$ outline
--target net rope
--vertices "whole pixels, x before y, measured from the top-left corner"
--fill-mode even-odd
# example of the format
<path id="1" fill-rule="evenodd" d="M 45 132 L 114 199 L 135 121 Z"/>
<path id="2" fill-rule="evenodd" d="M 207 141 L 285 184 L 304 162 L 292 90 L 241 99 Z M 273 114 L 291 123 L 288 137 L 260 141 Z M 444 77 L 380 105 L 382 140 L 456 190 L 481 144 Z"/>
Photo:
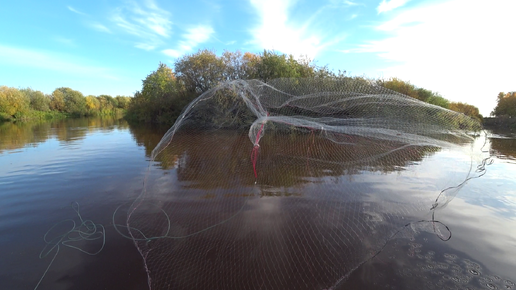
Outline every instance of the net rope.
<path id="1" fill-rule="evenodd" d="M 256 80 L 238 80 L 224 83 L 204 93 L 187 106 L 153 151 L 143 190 L 133 203 L 127 207 L 126 236 L 132 239 L 141 255 L 148 275 L 149 289 L 338 289 L 350 274 L 366 261 L 372 258 L 407 225 L 435 232 L 445 240 L 447 227 L 435 219 L 435 212 L 443 208 L 450 202 L 467 180 L 483 174 L 483 169 L 475 171 L 474 149 L 471 145 L 482 125 L 465 115 L 422 102 L 360 79 L 277 79 L 266 83 Z M 422 164 L 438 151 L 446 152 L 450 148 L 465 154 L 453 157 L 451 164 L 440 164 L 442 176 L 426 176 L 416 164 Z M 386 178 L 395 178 L 401 187 L 384 186 Z M 428 226 L 413 226 L 419 221 L 431 221 Z"/>

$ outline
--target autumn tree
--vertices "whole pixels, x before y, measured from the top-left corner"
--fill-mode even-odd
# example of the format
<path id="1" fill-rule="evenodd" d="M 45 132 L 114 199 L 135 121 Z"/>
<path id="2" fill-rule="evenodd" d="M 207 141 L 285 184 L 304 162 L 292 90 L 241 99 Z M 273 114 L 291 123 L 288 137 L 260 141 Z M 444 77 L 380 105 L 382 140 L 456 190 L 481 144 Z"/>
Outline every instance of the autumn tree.
<path id="1" fill-rule="evenodd" d="M 65 110 L 64 93 L 61 91 L 57 89 L 55 90 L 54 90 L 50 96 L 50 101 L 49 105 L 51 110 L 60 112 L 64 112 Z"/>
<path id="2" fill-rule="evenodd" d="M 224 51 L 221 57 L 222 61 L 224 65 L 223 74 L 223 80 L 228 81 L 240 79 L 247 79 L 246 68 L 246 61 L 244 58 L 244 54 L 240 51 L 232 52 L 228 51 Z"/>
<path id="3" fill-rule="evenodd" d="M 99 111 L 102 114 L 110 114 L 116 106 L 115 102 L 114 104 L 114 98 L 109 95 L 100 95 L 96 97 L 98 101 L 100 106 Z"/>
<path id="4" fill-rule="evenodd" d="M 448 109 L 450 109 L 450 104 L 449 100 L 446 99 L 440 95 L 432 92 L 432 95 L 425 99 L 425 102 Z"/>
<path id="5" fill-rule="evenodd" d="M 476 107 L 472 105 L 467 104 L 460 102 L 454 102 L 450 103 L 449 108 L 450 110 L 465 114 L 466 115 L 481 122 L 482 122 L 483 118 L 483 116 L 479 113 L 479 109 Z"/>
<path id="6" fill-rule="evenodd" d="M 117 107 L 124 110 L 128 109 L 129 106 L 132 99 L 131 97 L 117 95 L 115 98 L 117 102 Z"/>
<path id="7" fill-rule="evenodd" d="M 259 60 L 255 65 L 255 75 L 251 75 L 251 78 L 257 78 L 265 82 L 266 82 L 272 79 L 281 78 L 313 77 L 315 74 L 315 67 L 311 65 L 311 61 L 305 59 L 301 61 L 296 60 L 292 55 L 280 54 L 274 51 L 264 50 L 262 54 L 259 56 Z"/>
<path id="8" fill-rule="evenodd" d="M 18 89 L 5 86 L 0 86 L 0 112 L 8 117 L 12 117 L 17 118 L 21 116 L 21 115 L 28 110 L 30 102 L 28 98 L 21 92 Z"/>
<path id="9" fill-rule="evenodd" d="M 423 101 L 425 97 L 428 97 L 426 93 L 427 92 L 422 91 L 422 95 L 420 96 L 417 89 L 414 85 L 409 82 L 404 81 L 398 78 L 391 78 L 387 80 L 378 80 L 377 83 L 381 86 L 386 88 L 397 92 L 414 98 Z"/>
<path id="10" fill-rule="evenodd" d="M 252 79 L 257 77 L 258 75 L 257 69 L 259 62 L 260 64 L 261 59 L 259 55 L 248 52 L 246 52 L 242 55 L 243 75 L 242 79 Z"/>
<path id="11" fill-rule="evenodd" d="M 377 84 L 381 86 L 397 92 L 411 97 L 427 103 L 435 105 L 448 109 L 450 104 L 449 101 L 437 93 L 423 88 L 419 88 L 409 82 L 402 80 L 398 78 L 392 78 L 385 80 L 381 79 L 376 81 Z"/>
<path id="12" fill-rule="evenodd" d="M 82 93 L 67 87 L 56 88 L 52 94 L 54 102 L 59 99 L 60 104 L 58 105 L 61 106 L 64 104 L 64 107 L 60 107 L 58 110 L 74 115 L 81 116 L 86 114 L 86 101 Z M 52 100 L 51 103 L 52 106 Z"/>
<path id="13" fill-rule="evenodd" d="M 497 97 L 497 104 L 495 108 L 491 114 L 497 117 L 503 116 L 516 117 L 516 92 L 510 92 L 506 93 L 500 92 Z"/>
<path id="14" fill-rule="evenodd" d="M 213 51 L 205 49 L 203 50 L 199 50 L 197 53 L 186 55 L 176 61 L 174 65 L 174 69 L 178 78 L 184 85 L 186 90 L 192 92 L 201 93 L 206 91 L 215 86 L 222 81 L 229 75 L 225 73 L 226 65 L 223 59 L 218 57 Z M 226 61 L 231 62 L 231 58 Z"/>
<path id="15" fill-rule="evenodd" d="M 25 95 L 25 97 L 29 99 L 31 109 L 39 111 L 49 111 L 50 109 L 49 105 L 50 103 L 50 98 L 43 93 L 44 92 L 34 90 L 30 88 L 25 88 L 27 89 L 21 89 L 20 92 Z"/>
<path id="16" fill-rule="evenodd" d="M 93 116 L 98 114 L 100 111 L 100 102 L 96 97 L 92 95 L 89 95 L 85 97 L 87 115 Z"/>

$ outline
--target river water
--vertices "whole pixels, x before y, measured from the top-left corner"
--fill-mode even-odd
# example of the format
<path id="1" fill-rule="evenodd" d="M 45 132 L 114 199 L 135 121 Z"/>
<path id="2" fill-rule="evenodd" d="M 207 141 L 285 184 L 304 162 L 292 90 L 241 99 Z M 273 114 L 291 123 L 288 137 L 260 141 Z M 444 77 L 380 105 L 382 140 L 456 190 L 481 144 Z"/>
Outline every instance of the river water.
<path id="1" fill-rule="evenodd" d="M 215 137 L 200 134 L 182 135 L 184 147 L 179 146 L 164 153 L 164 157 L 150 163 L 150 153 L 168 129 L 148 126 L 130 126 L 122 119 L 73 119 L 54 122 L 11 124 L 0 124 L 0 289 L 148 289 L 147 269 L 151 271 L 153 289 L 319 289 L 332 287 L 339 289 L 516 289 L 516 137 L 510 134 L 488 132 L 487 148 L 492 160 L 484 176 L 470 180 L 436 214 L 441 222 L 438 232 L 418 221 L 429 220 L 429 208 L 439 189 L 457 184 L 464 180 L 463 169 L 451 169 L 459 153 L 452 150 L 407 151 L 368 166 L 340 166 L 333 162 L 309 163 L 284 162 L 284 156 L 301 156 L 307 152 L 287 147 L 273 153 L 267 151 L 267 139 L 263 139 L 261 156 L 254 171 L 250 159 L 252 144 L 243 134 L 224 132 Z M 171 222 L 167 235 L 177 237 L 201 232 L 197 235 L 176 240 L 167 239 L 140 243 L 138 248 L 155 247 L 144 261 L 134 242 L 121 234 L 128 234 L 119 224 L 125 224 L 124 208 L 139 196 L 144 185 L 149 192 L 159 192 L 159 209 L 168 209 L 166 218 L 137 216 L 134 225 L 143 231 L 150 224 Z M 342 161 L 343 156 L 326 156 L 332 145 L 322 143 L 317 149 L 319 159 Z M 275 142 L 310 144 L 310 137 L 299 136 Z M 214 139 L 210 150 L 196 150 L 196 145 Z M 83 233 L 72 232 L 66 239 L 59 236 L 81 225 Z M 415 191 L 421 203 L 411 202 Z M 457 172 L 456 176 L 446 176 L 443 172 Z M 83 234 L 93 228 L 95 233 L 90 236 Z M 327 283 L 342 278 L 337 285 Z M 315 185 L 325 193 L 314 192 Z M 472 164 L 480 163 L 482 159 L 473 159 Z M 261 174 L 267 168 L 271 174 Z M 347 239 L 339 242 L 335 237 Z"/>

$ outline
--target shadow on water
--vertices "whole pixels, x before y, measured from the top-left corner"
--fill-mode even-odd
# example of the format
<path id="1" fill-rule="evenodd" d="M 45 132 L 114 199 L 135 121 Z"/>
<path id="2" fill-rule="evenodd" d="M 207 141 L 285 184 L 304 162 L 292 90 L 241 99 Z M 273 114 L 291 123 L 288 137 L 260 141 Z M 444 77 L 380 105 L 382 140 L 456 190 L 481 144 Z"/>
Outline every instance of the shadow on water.
<path id="1" fill-rule="evenodd" d="M 504 138 L 500 136 L 496 136 L 498 137 L 492 137 L 490 138 L 491 146 L 493 153 L 497 158 L 502 159 L 516 161 L 516 139 L 514 138 Z"/>
<path id="2" fill-rule="evenodd" d="M 152 124 L 145 123 L 143 124 L 130 124 L 129 129 L 130 132 L 138 146 L 144 147 L 146 156 L 150 157 L 152 151 L 156 146 L 169 128 L 169 126 L 167 126 Z"/>

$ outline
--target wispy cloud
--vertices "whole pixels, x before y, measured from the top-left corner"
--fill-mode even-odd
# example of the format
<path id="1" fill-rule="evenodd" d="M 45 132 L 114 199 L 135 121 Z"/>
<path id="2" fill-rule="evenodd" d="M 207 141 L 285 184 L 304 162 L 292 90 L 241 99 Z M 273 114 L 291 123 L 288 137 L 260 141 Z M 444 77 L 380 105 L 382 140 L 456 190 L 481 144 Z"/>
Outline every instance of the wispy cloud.
<path id="1" fill-rule="evenodd" d="M 62 44 L 73 47 L 77 45 L 76 44 L 74 40 L 72 39 L 59 36 L 55 36 L 57 37 L 54 37 L 54 40 Z"/>
<path id="2" fill-rule="evenodd" d="M 72 75 L 82 75 L 90 77 L 94 75 L 102 78 L 114 80 L 118 79 L 108 68 L 84 64 L 88 61 L 74 59 L 73 57 L 69 57 L 45 51 L 0 45 L 0 55 L 4 56 L 0 59 L 0 63 L 11 65 L 27 67 L 46 70 L 55 71 Z"/>
<path id="3" fill-rule="evenodd" d="M 374 53 L 392 64 L 383 70 L 384 76 L 395 76 L 412 81 L 414 84 L 439 91 L 446 97 L 478 106 L 485 115 L 494 107 L 495 97 L 498 92 L 516 89 L 512 71 L 516 64 L 513 47 L 508 42 L 513 34 L 512 12 L 516 10 L 516 2 L 510 0 L 493 2 L 493 5 L 483 5 L 465 0 L 454 0 L 423 5 L 402 11 L 389 20 L 377 26 L 376 29 L 388 35 L 382 39 L 369 41 L 357 49 L 348 52 L 365 52 Z M 491 102 L 485 103 L 486 98 L 491 98 Z"/>
<path id="4" fill-rule="evenodd" d="M 193 27 L 187 30 L 187 33 L 183 35 L 185 39 L 184 43 L 187 44 L 192 47 L 207 41 L 213 33 L 214 32 L 212 28 L 213 27 L 202 25 L 194 27 Z"/>
<path id="5" fill-rule="evenodd" d="M 143 43 L 138 43 L 134 46 L 137 48 L 138 48 L 149 51 L 152 50 L 153 50 L 157 47 L 149 44 Z"/>
<path id="6" fill-rule="evenodd" d="M 283 53 L 292 54 L 297 57 L 302 56 L 307 56 L 312 59 L 325 47 L 339 40 L 338 36 L 329 41 L 325 41 L 321 33 L 313 29 L 311 24 L 321 15 L 321 11 L 327 7 L 322 7 L 316 11 L 309 17 L 305 18 L 306 20 L 300 23 L 296 23 L 289 18 L 289 12 L 296 3 L 292 0 L 249 0 L 260 18 L 259 24 L 250 31 L 254 38 L 252 42 L 261 48 L 278 50 Z"/>
<path id="7" fill-rule="evenodd" d="M 103 25 L 97 22 L 93 22 L 88 24 L 90 27 L 98 31 L 108 33 L 112 33 L 112 31 L 110 29 Z"/>
<path id="8" fill-rule="evenodd" d="M 330 5 L 334 7 L 342 7 L 342 6 L 346 7 L 361 6 L 365 6 L 365 4 L 357 1 L 345 0 L 329 0 Z"/>
<path id="9" fill-rule="evenodd" d="M 127 33 L 140 38 L 136 47 L 145 49 L 150 47 L 155 47 L 163 43 L 163 38 L 169 38 L 172 32 L 172 23 L 170 20 L 170 13 L 165 10 L 158 7 L 156 3 L 152 0 L 148 0 L 144 2 L 143 6 L 135 2 L 129 2 L 128 5 L 118 8 L 111 18 L 113 23 Z"/>
<path id="10" fill-rule="evenodd" d="M 161 52 L 168 56 L 175 58 L 177 58 L 181 56 L 183 54 L 177 49 L 165 49 Z"/>
<path id="11" fill-rule="evenodd" d="M 360 3 L 346 0 L 342 2 L 344 4 L 348 6 L 356 6 L 365 5 L 362 3 Z"/>
<path id="12" fill-rule="evenodd" d="M 191 51 L 199 45 L 208 41 L 214 32 L 213 28 L 211 26 L 203 25 L 199 25 L 194 27 L 189 28 L 186 33 L 182 35 L 182 39 L 178 44 L 177 48 L 173 49 L 166 49 L 161 51 L 166 55 L 176 58 L 182 55 Z"/>
<path id="13" fill-rule="evenodd" d="M 80 11 L 76 9 L 71 6 L 67 6 L 68 9 L 73 12 L 77 14 L 83 15 L 87 15 L 87 14 Z"/>
<path id="14" fill-rule="evenodd" d="M 390 11 L 397 8 L 404 6 L 406 3 L 410 1 L 411 0 L 382 0 L 382 1 L 377 8 L 378 14 Z"/>

